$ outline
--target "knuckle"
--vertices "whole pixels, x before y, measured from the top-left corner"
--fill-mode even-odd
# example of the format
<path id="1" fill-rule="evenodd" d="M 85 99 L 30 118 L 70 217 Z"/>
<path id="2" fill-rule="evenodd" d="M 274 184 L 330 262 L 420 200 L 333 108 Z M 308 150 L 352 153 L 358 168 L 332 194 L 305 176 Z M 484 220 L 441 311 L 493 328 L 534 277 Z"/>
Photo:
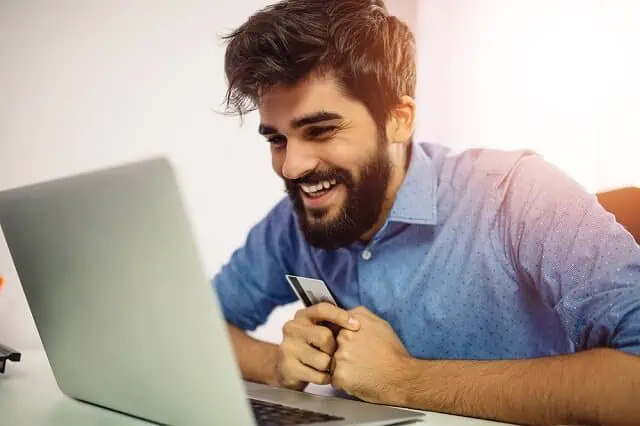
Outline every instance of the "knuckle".
<path id="1" fill-rule="evenodd" d="M 320 372 L 314 372 L 311 378 L 311 382 L 315 384 L 322 385 L 327 384 L 329 383 L 329 379 L 328 375 Z"/>
<path id="2" fill-rule="evenodd" d="M 329 343 L 333 340 L 333 336 L 332 332 L 328 328 L 324 327 L 320 330 L 320 334 L 319 336 L 321 340 L 322 343 Z"/>
<path id="3" fill-rule="evenodd" d="M 285 336 L 289 336 L 293 334 L 296 327 L 296 325 L 294 321 L 293 320 L 289 320 L 284 324 L 283 329 L 283 333 Z"/>
<path id="4" fill-rule="evenodd" d="M 365 307 L 363 306 L 359 306 L 353 310 L 354 313 L 362 315 L 365 315 L 371 312 Z"/>
<path id="5" fill-rule="evenodd" d="M 319 369 L 321 369 L 325 370 L 329 368 L 331 364 L 331 357 L 325 353 L 318 353 L 316 356 L 316 363 Z"/>
<path id="6" fill-rule="evenodd" d="M 322 382 L 319 384 L 326 385 L 327 385 L 331 383 L 331 376 L 328 374 L 323 374 Z"/>
<path id="7" fill-rule="evenodd" d="M 346 349 L 342 348 L 341 349 L 337 351 L 334 355 L 336 361 L 345 361 L 349 359 L 349 353 Z"/>
<path id="8" fill-rule="evenodd" d="M 348 323 L 349 318 L 349 314 L 345 311 L 340 310 L 336 312 L 335 317 L 336 322 L 341 325 L 346 326 Z"/>
<path id="9" fill-rule="evenodd" d="M 294 315 L 294 319 L 300 319 L 306 316 L 308 308 L 303 308 L 305 309 L 300 309 L 296 311 Z"/>
<path id="10" fill-rule="evenodd" d="M 333 345 L 334 338 L 332 332 L 328 329 L 324 328 L 318 332 L 318 344 L 324 348 L 331 348 Z"/>
<path id="11" fill-rule="evenodd" d="M 353 337 L 353 333 L 349 330 L 341 330 L 337 338 L 338 343 L 345 343 L 351 341 Z"/>
<path id="12" fill-rule="evenodd" d="M 315 309 L 318 316 L 325 317 L 329 314 L 331 305 L 327 303 L 317 303 L 319 304 L 313 306 Z"/>
<path id="13" fill-rule="evenodd" d="M 282 386 L 286 388 L 292 389 L 296 389 L 299 387 L 300 381 L 297 379 L 293 377 L 283 377 L 281 381 Z"/>
<path id="14" fill-rule="evenodd" d="M 286 359 L 281 359 L 277 366 L 278 381 L 280 385 L 286 388 L 296 389 L 300 386 L 300 381 L 296 373 L 296 360 L 291 358 L 284 358 Z"/>

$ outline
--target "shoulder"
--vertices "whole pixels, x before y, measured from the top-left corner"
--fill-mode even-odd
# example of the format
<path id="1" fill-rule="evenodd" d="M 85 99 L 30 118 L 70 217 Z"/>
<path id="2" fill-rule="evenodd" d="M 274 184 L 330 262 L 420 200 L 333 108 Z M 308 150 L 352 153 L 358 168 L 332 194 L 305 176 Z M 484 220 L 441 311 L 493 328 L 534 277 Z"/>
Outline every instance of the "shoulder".
<path id="1" fill-rule="evenodd" d="M 420 144 L 421 148 L 432 158 L 438 172 L 438 189 L 444 200 L 451 199 L 454 205 L 466 202 L 470 203 L 481 204 L 494 210 L 505 208 L 513 214 L 514 210 L 525 208 L 533 203 L 543 204 L 547 206 L 573 204 L 582 208 L 587 208 L 593 204 L 593 195 L 588 193 L 580 184 L 536 152 L 529 150 L 470 149 L 453 154 L 441 146 L 430 144 Z"/>
<path id="2" fill-rule="evenodd" d="M 234 251 L 231 261 L 241 263 L 245 269 L 249 265 L 257 270 L 277 268 L 282 271 L 288 270 L 299 261 L 303 242 L 299 235 L 295 213 L 288 198 L 283 198 L 257 223 L 251 227 L 243 245 Z"/>
<path id="3" fill-rule="evenodd" d="M 489 180 L 493 181 L 497 183 L 511 175 L 519 168 L 526 164 L 545 162 L 541 155 L 531 150 L 502 150 L 477 148 L 475 149 L 469 149 L 455 154 L 451 154 L 442 159 L 441 175 L 445 180 L 449 180 L 453 182 L 472 179 Z"/>
<path id="4" fill-rule="evenodd" d="M 256 226 L 252 229 L 252 233 L 257 232 L 264 235 L 265 239 L 280 246 L 296 238 L 298 228 L 294 210 L 291 202 L 288 197 L 284 197 L 274 206 Z"/>
<path id="5" fill-rule="evenodd" d="M 515 187 L 539 187 L 537 186 L 571 189 L 581 191 L 580 185 L 537 152 L 530 150 L 504 150 L 479 148 L 466 150 L 455 154 L 443 153 L 432 145 L 425 145 L 434 153 L 436 163 L 440 163 L 439 172 L 441 183 L 450 185 L 459 188 L 477 187 L 484 190 L 499 193 L 511 190 Z"/>

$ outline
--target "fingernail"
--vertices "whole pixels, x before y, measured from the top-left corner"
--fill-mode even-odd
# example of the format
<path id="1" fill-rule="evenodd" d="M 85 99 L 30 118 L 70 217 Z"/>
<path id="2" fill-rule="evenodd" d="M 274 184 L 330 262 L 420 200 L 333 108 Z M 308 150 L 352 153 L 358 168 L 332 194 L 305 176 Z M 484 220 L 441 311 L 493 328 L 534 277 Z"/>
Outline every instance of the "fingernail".
<path id="1" fill-rule="evenodd" d="M 348 321 L 349 325 L 353 327 L 358 328 L 360 325 L 359 321 L 352 317 L 350 317 Z"/>

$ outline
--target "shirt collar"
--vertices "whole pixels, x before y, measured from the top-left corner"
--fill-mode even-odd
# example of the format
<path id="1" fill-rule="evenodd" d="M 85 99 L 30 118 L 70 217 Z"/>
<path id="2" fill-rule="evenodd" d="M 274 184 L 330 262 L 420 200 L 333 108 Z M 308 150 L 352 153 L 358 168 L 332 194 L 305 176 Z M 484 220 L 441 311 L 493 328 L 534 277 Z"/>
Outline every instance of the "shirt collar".
<path id="1" fill-rule="evenodd" d="M 400 187 L 388 218 L 389 221 L 417 224 L 433 225 L 437 224 L 437 179 L 435 163 L 419 144 L 413 142 L 408 168 L 403 182 Z"/>

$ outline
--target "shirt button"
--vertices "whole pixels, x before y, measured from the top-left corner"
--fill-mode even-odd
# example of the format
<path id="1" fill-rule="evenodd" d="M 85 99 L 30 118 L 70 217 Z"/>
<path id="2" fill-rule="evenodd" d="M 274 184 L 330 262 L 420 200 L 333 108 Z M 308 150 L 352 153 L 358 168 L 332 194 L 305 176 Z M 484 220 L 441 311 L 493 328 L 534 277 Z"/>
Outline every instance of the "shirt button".
<path id="1" fill-rule="evenodd" d="M 368 249 L 365 249 L 362 253 L 361 255 L 362 259 L 366 261 L 370 260 L 372 256 L 372 252 Z"/>

